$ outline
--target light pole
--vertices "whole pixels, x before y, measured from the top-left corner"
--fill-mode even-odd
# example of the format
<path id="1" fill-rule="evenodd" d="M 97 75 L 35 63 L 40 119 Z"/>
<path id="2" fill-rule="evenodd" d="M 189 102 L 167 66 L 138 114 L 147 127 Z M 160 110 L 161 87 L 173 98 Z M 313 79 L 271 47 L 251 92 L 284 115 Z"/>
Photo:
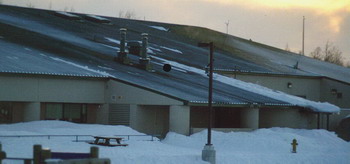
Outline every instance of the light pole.
<path id="1" fill-rule="evenodd" d="M 213 75 L 213 50 L 214 46 L 213 42 L 208 42 L 210 43 L 198 43 L 198 46 L 201 47 L 208 47 L 210 48 L 209 65 L 209 86 L 208 93 L 209 91 L 208 98 L 208 106 L 209 110 L 208 115 L 208 128 L 207 143 L 202 151 L 202 160 L 210 162 L 211 164 L 215 164 L 216 160 L 216 153 L 213 146 L 211 142 L 211 136 L 212 118 L 212 93 Z"/>

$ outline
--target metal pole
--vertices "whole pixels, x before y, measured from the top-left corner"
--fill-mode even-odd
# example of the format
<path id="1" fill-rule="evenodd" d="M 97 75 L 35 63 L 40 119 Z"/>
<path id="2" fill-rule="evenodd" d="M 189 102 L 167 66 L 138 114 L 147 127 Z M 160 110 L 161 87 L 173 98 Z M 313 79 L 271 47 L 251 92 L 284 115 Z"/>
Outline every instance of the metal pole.
<path id="1" fill-rule="evenodd" d="M 327 130 L 329 130 L 329 115 L 331 115 L 327 113 Z"/>
<path id="2" fill-rule="evenodd" d="M 320 113 L 317 113 L 317 129 L 320 129 Z"/>
<path id="3" fill-rule="evenodd" d="M 305 16 L 303 16 L 303 25 L 302 38 L 302 55 L 305 55 L 304 50 L 304 45 L 305 31 Z"/>
<path id="4" fill-rule="evenodd" d="M 209 112 L 208 116 L 209 118 L 208 125 L 208 140 L 207 145 L 212 145 L 211 142 L 211 135 L 212 119 L 212 91 L 213 75 L 213 42 L 211 42 L 209 43 L 210 49 L 209 72 L 209 89 L 208 104 Z"/>

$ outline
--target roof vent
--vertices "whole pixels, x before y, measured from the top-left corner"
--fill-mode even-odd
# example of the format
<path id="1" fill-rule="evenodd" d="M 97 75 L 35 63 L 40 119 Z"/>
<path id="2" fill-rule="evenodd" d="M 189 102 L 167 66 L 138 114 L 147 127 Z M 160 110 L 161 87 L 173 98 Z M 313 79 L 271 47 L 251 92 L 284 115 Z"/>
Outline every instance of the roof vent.
<path id="1" fill-rule="evenodd" d="M 118 55 L 116 59 L 115 60 L 119 61 L 121 63 L 125 64 L 129 64 L 130 62 L 129 58 L 127 57 L 127 53 L 125 52 L 126 42 L 126 33 L 127 29 L 123 28 L 121 28 L 120 31 L 121 38 L 120 45 L 120 52 L 119 50 Z"/>
<path id="2" fill-rule="evenodd" d="M 127 46 L 129 53 L 135 55 L 140 56 L 141 46 L 139 41 L 129 41 L 127 44 Z"/>
<path id="3" fill-rule="evenodd" d="M 142 33 L 142 40 L 141 57 L 139 59 L 139 63 L 142 69 L 144 69 L 148 71 L 151 71 L 152 69 L 152 65 L 150 63 L 150 58 L 147 53 L 148 45 L 148 34 L 146 33 Z"/>

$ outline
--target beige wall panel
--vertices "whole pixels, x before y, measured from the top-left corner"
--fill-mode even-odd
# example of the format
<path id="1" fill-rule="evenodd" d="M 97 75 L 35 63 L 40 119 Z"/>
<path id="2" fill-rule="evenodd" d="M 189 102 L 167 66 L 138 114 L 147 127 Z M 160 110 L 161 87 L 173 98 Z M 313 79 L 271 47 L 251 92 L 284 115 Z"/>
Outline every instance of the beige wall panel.
<path id="1" fill-rule="evenodd" d="M 63 102 L 70 103 L 68 102 L 77 103 L 104 103 L 104 93 L 105 85 L 103 81 L 88 80 L 66 79 L 40 79 L 39 82 L 39 95 L 38 100 L 46 102 Z"/>
<path id="2" fill-rule="evenodd" d="M 130 108 L 130 127 L 138 131 L 148 134 L 159 134 L 163 136 L 167 135 L 166 134 L 169 130 L 169 107 L 167 106 L 157 106 L 131 105 Z"/>
<path id="3" fill-rule="evenodd" d="M 38 102 L 51 102 L 74 103 L 104 103 L 104 96 L 105 82 L 97 80 L 87 80 L 68 78 L 64 79 L 64 77 L 60 78 L 40 77 L 42 78 L 37 77 L 5 76 L 0 76 L 0 101 L 5 101 Z"/>
<path id="4" fill-rule="evenodd" d="M 307 99 L 315 101 L 320 101 L 320 79 L 312 78 L 302 78 L 284 77 L 276 76 L 278 77 L 270 76 L 265 76 L 243 75 L 237 75 L 236 78 L 243 81 L 258 84 L 266 87 L 269 88 L 281 91 L 292 95 L 302 96 L 306 96 Z M 287 87 L 288 82 L 292 84 L 292 87 L 290 88 Z M 233 77 L 232 75 L 229 76 Z"/>
<path id="5" fill-rule="evenodd" d="M 33 78 L 27 77 L 6 76 L 0 76 L 0 101 L 33 101 L 37 100 L 38 96 L 38 80 Z"/>
<path id="6" fill-rule="evenodd" d="M 170 106 L 169 121 L 169 131 L 170 131 L 185 135 L 189 135 L 190 133 L 190 107 L 188 106 Z"/>
<path id="7" fill-rule="evenodd" d="M 321 92 L 321 101 L 326 101 L 330 103 L 335 104 L 342 108 L 349 108 L 350 110 L 350 84 L 341 83 L 336 81 L 334 81 L 327 79 L 323 79 L 321 85 L 322 83 Z M 336 93 L 332 94 L 332 89 L 336 89 Z M 337 95 L 340 94 L 343 96 L 341 98 Z"/>
<path id="8" fill-rule="evenodd" d="M 119 82 L 111 80 L 108 82 L 108 86 L 106 98 L 106 102 L 112 103 L 123 104 L 130 104 L 155 105 L 183 105 L 182 101 L 177 100 L 164 96 L 139 88 Z"/>
<path id="9" fill-rule="evenodd" d="M 241 128 L 258 129 L 259 127 L 259 109 L 255 108 L 246 108 L 241 110 Z"/>

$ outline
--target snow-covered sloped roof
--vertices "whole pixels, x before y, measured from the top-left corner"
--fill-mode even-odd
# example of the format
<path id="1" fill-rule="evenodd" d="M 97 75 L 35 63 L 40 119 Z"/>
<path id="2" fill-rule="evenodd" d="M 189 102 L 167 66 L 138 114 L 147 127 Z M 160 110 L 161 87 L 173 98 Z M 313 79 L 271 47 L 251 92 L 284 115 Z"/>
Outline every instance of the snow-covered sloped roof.
<path id="1" fill-rule="evenodd" d="M 207 65 L 208 51 L 202 48 L 197 47 L 196 43 L 172 33 L 165 24 L 114 18 L 107 18 L 111 21 L 108 25 L 82 20 L 76 21 L 55 16 L 55 12 L 51 11 L 4 6 L 0 6 L 0 54 L 0 73 L 40 74 L 47 75 L 92 77 L 101 78 L 109 78 L 155 92 L 188 103 L 207 103 L 208 79 L 203 68 Z M 265 107 L 274 106 L 297 106 L 317 112 L 338 112 L 339 108 L 330 104 L 310 101 L 266 88 L 261 86 L 244 82 L 216 74 L 213 91 L 213 101 L 217 104 L 225 104 L 246 107 L 253 105 Z M 128 28 L 127 40 L 141 40 L 141 33 L 149 32 L 149 52 L 154 71 L 150 72 L 131 65 L 124 65 L 114 61 L 120 43 L 119 28 Z M 268 72 L 273 71 L 268 68 L 261 66 L 242 58 L 236 57 L 221 51 L 215 51 L 215 65 L 221 68 L 239 67 L 245 70 Z M 164 72 L 162 66 L 166 63 L 171 64 L 173 68 L 171 72 Z M 133 63 L 138 63 L 139 56 L 127 55 Z"/>

